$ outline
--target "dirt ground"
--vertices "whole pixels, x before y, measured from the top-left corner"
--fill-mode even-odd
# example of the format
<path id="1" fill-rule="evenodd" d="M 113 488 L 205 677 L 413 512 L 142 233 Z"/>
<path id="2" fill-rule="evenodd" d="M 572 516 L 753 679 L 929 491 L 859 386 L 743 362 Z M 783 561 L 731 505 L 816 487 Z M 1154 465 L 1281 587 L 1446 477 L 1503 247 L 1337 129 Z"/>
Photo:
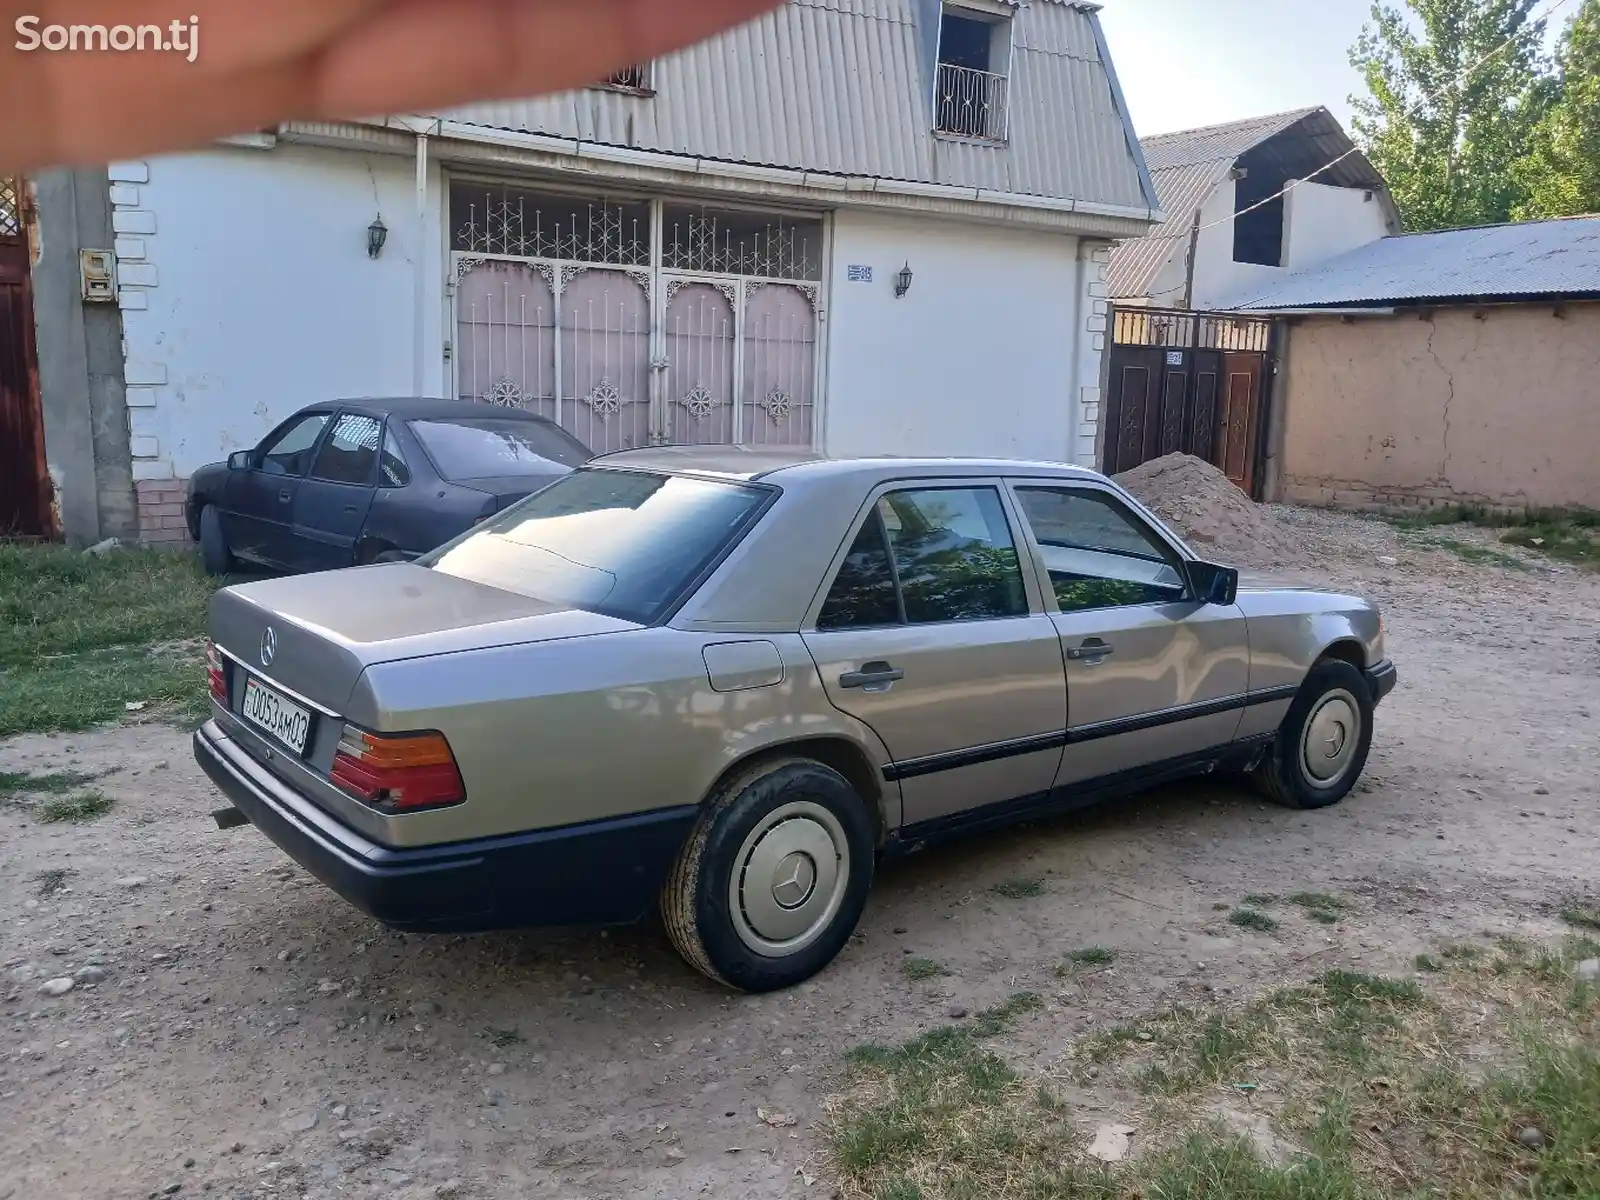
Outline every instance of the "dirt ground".
<path id="1" fill-rule="evenodd" d="M 1516 571 L 1352 518 L 1298 511 L 1276 514 L 1300 550 L 1300 574 L 1371 595 L 1382 603 L 1402 684 L 1380 709 L 1374 752 L 1361 790 L 1327 813 L 1290 813 L 1227 784 L 1194 785 L 911 859 L 883 871 L 858 937 L 828 972 L 792 992 L 747 999 L 714 988 L 677 961 L 658 928 L 433 938 L 388 933 L 324 890 L 251 828 L 220 833 L 207 817 L 217 800 L 190 757 L 187 735 L 158 724 L 0 743 L 0 771 L 110 771 L 97 785 L 118 804 L 92 825 L 47 825 L 0 806 L 0 1199 L 211 1194 L 233 1197 L 829 1197 L 815 1120 L 839 1076 L 839 1052 L 862 1041 L 901 1038 L 1030 988 L 1049 1003 L 1006 1042 L 1018 1064 L 1047 1064 L 1076 1038 L 1180 998 L 1241 997 L 1335 964 L 1404 975 L 1430 942 L 1494 932 L 1555 933 L 1559 904 L 1599 876 L 1600 576 L 1539 565 Z M 1286 914 L 1275 935 L 1231 927 L 1217 908 L 1252 892 L 1332 892 L 1352 910 L 1332 927 Z M 1088 1090 L 1073 1094 L 1087 1141 L 1097 1122 L 1127 1119 L 1133 1098 Z M 1118 949 L 1113 968 L 1057 977 L 1062 955 L 1093 943 Z M 902 968 L 907 955 L 936 959 L 949 974 L 913 982 Z M 103 979 L 52 998 L 39 985 L 84 970 Z M 1043 879 L 1043 895 L 1006 898 L 990 889 L 1015 878 Z M 1462 544 L 1490 535 L 1450 530 Z"/>

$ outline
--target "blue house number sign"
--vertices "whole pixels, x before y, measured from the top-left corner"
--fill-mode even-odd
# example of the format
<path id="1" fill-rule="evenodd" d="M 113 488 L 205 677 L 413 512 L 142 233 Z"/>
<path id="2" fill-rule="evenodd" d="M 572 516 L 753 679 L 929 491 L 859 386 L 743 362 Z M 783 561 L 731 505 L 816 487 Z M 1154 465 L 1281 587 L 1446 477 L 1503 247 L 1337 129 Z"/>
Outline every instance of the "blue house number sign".
<path id="1" fill-rule="evenodd" d="M 849 282 L 871 283 L 873 279 L 873 268 L 869 265 L 852 264 L 847 266 L 847 278 Z"/>

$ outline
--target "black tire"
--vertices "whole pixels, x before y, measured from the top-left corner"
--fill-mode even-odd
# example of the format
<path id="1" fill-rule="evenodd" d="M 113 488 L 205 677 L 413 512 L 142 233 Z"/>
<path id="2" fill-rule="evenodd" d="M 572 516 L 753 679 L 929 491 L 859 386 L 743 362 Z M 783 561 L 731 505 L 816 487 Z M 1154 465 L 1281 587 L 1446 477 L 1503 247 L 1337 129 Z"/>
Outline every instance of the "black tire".
<path id="1" fill-rule="evenodd" d="M 661 908 L 668 934 L 685 961 L 710 978 L 744 992 L 765 992 L 792 986 L 823 970 L 842 950 L 860 920 L 874 872 L 874 833 L 866 802 L 839 773 L 814 760 L 794 757 L 757 764 L 728 778 L 708 800 L 662 891 Z M 731 893 L 736 885 L 752 900 L 735 908 Z M 774 880 L 765 895 L 752 881 L 762 873 Z M 803 931 L 784 940 L 780 933 L 803 924 Z M 787 905 L 779 892 L 789 886 L 795 901 Z M 825 847 L 838 854 L 830 872 Z M 792 869 L 793 879 L 777 880 Z"/>
<path id="2" fill-rule="evenodd" d="M 212 506 L 206 506 L 201 512 L 199 522 L 199 542 L 203 569 L 212 577 L 225 577 L 234 571 L 236 562 L 231 552 L 216 509 Z"/>
<path id="3" fill-rule="evenodd" d="M 1277 738 L 1253 776 L 1255 784 L 1270 799 L 1291 808 L 1306 810 L 1324 808 L 1342 801 L 1360 778 L 1370 750 L 1374 709 L 1370 687 L 1362 673 L 1346 662 L 1326 659 L 1312 667 L 1278 732 Z M 1359 730 L 1350 730 L 1351 720 L 1359 720 Z"/>

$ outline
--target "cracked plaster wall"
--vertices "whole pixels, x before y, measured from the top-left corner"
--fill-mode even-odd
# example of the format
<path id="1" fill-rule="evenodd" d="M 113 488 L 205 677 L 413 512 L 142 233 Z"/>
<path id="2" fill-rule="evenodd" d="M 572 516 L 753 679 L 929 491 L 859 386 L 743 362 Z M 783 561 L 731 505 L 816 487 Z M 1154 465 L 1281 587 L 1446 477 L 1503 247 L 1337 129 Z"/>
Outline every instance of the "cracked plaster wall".
<path id="1" fill-rule="evenodd" d="M 1549 305 L 1444 310 L 1385 318 L 1305 318 L 1291 327 L 1280 495 L 1288 501 L 1343 506 L 1427 507 L 1459 502 L 1511 508 L 1578 505 L 1600 509 L 1600 304 L 1570 305 L 1559 318 Z"/>

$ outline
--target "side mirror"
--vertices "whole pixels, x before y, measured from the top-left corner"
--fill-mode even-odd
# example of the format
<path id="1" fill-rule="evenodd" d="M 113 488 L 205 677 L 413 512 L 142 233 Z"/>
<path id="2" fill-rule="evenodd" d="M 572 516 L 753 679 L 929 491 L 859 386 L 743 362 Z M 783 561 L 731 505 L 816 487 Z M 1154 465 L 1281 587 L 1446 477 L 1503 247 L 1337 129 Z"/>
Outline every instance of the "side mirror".
<path id="1" fill-rule="evenodd" d="M 1198 561 L 1189 563 L 1189 573 L 1198 599 L 1205 603 L 1221 606 L 1232 606 L 1236 601 L 1239 582 L 1239 572 L 1233 568 Z"/>
<path id="2" fill-rule="evenodd" d="M 230 455 L 227 461 L 230 470 L 247 470 L 251 468 L 252 451 L 239 451 Z"/>

